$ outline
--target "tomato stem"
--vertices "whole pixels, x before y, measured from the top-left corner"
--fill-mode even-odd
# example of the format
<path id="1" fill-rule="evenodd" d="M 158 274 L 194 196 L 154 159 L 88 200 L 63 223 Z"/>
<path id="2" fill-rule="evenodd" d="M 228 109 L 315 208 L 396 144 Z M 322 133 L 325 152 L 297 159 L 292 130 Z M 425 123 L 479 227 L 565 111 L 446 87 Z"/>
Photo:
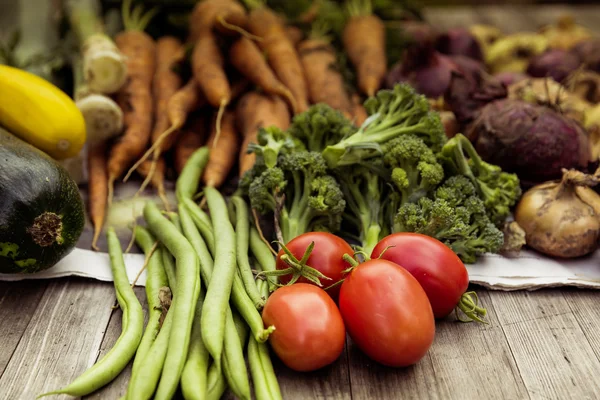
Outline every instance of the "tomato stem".
<path id="1" fill-rule="evenodd" d="M 463 293 L 456 309 L 456 315 L 459 321 L 464 322 L 470 322 L 475 321 L 481 323 L 487 324 L 487 322 L 481 318 L 486 317 L 487 311 L 485 308 L 479 306 L 478 304 L 479 300 L 477 294 L 473 291 Z M 459 308 L 466 317 L 462 317 L 458 312 Z"/>
<path id="2" fill-rule="evenodd" d="M 292 277 L 286 286 L 296 283 L 301 276 L 322 288 L 321 279 L 331 280 L 332 279 L 306 264 L 314 248 L 315 244 L 313 240 L 305 251 L 302 258 L 299 261 L 283 243 L 278 243 L 285 254 L 281 255 L 280 259 L 286 263 L 289 267 L 283 270 L 269 271 L 264 271 L 259 275 L 270 276 L 282 276 L 292 274 Z"/>
<path id="3" fill-rule="evenodd" d="M 343 256 L 343 260 L 350 264 L 351 267 L 347 270 L 343 272 L 349 271 L 348 272 L 355 268 L 359 265 L 359 262 L 354 258 L 348 254 L 344 254 Z M 357 252 L 354 254 L 358 254 L 362 252 Z"/>

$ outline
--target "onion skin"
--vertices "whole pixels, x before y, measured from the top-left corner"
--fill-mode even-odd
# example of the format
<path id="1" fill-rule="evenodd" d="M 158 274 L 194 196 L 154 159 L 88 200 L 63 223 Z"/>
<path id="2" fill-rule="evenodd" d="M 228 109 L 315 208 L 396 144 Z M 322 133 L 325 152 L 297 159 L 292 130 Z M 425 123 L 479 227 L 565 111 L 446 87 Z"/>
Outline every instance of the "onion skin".
<path id="1" fill-rule="evenodd" d="M 600 195 L 582 182 L 573 182 L 572 180 L 593 178 L 580 172 L 572 170 L 566 171 L 562 181 L 556 182 L 547 182 L 533 187 L 524 194 L 515 211 L 515 220 L 526 231 L 526 241 L 528 246 L 540 252 L 554 257 L 565 258 L 573 258 L 586 255 L 594 251 L 598 246 L 598 240 L 600 236 Z"/>
<path id="2" fill-rule="evenodd" d="M 469 30 L 462 28 L 453 28 L 439 36 L 436 45 L 437 48 L 441 53 L 449 55 L 458 55 L 465 56 L 478 61 L 483 61 L 483 53 L 480 44 L 473 34 Z"/>
<path id="3" fill-rule="evenodd" d="M 585 40 L 575 45 L 571 50 L 575 54 L 581 59 L 586 69 L 600 73 L 600 39 L 595 38 L 593 39 Z"/>
<path id="4" fill-rule="evenodd" d="M 477 151 L 485 161 L 499 166 L 507 172 L 516 173 L 524 182 L 537 183 L 561 177 L 563 168 L 583 169 L 587 167 L 590 156 L 589 144 L 586 132 L 579 123 L 556 112 L 549 107 L 528 103 L 522 100 L 506 99 L 487 104 L 470 127 L 466 135 L 473 143 Z"/>
<path id="5" fill-rule="evenodd" d="M 530 60 L 527 72 L 530 76 L 539 78 L 550 77 L 557 82 L 562 83 L 574 72 L 581 66 L 581 60 L 578 55 L 564 50 L 556 49 L 552 49 L 534 57 Z"/>

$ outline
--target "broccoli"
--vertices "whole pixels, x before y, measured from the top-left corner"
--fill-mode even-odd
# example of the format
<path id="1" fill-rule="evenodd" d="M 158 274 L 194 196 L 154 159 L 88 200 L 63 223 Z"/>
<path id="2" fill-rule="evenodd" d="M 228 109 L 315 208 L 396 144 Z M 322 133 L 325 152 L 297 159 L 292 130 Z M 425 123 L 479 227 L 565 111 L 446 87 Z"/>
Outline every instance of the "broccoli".
<path id="1" fill-rule="evenodd" d="M 387 169 L 391 171 L 391 181 L 400 193 L 401 197 L 400 203 L 415 202 L 426 195 L 440 184 L 444 177 L 443 167 L 439 163 L 433 151 L 426 145 L 424 141 L 415 135 L 411 134 L 407 134 L 393 139 L 382 146 L 384 163 Z"/>
<path id="2" fill-rule="evenodd" d="M 382 160 L 379 158 L 372 161 L 367 165 L 360 165 L 339 168 L 335 171 L 347 204 L 346 210 L 343 217 L 358 234 L 357 240 L 361 243 L 362 249 L 369 254 L 381 238 L 387 235 L 390 219 L 386 217 L 386 209 L 382 203 L 382 199 L 387 198 L 385 180 L 380 176 Z"/>
<path id="3" fill-rule="evenodd" d="M 440 158 L 445 167 L 446 172 L 448 176 L 457 175 L 462 175 L 470 179 L 484 203 L 489 219 L 497 226 L 502 226 L 510 212 L 510 208 L 515 205 L 522 193 L 517 175 L 503 172 L 500 167 L 487 163 L 482 160 L 469 140 L 459 133 L 445 144 L 440 153 Z"/>
<path id="4" fill-rule="evenodd" d="M 438 113 L 430 111 L 428 100 L 424 96 L 417 94 L 413 88 L 405 84 L 398 84 L 391 90 L 380 90 L 375 97 L 369 98 L 364 104 L 370 116 L 356 133 L 344 138 L 333 144 L 329 144 L 323 151 L 323 155 L 331 169 L 340 166 L 357 164 L 362 161 L 382 154 L 381 145 L 399 136 L 407 134 L 413 134 L 419 137 L 435 152 L 439 151 L 446 141 L 445 132 Z"/>
<path id="5" fill-rule="evenodd" d="M 287 150 L 292 150 L 302 146 L 298 141 L 296 141 L 286 132 L 274 126 L 260 129 L 257 138 L 259 143 L 250 143 L 247 150 L 249 153 L 254 152 L 258 157 L 262 157 L 266 166 L 270 168 L 274 167 L 277 162 L 277 158 L 280 152 Z"/>
<path id="6" fill-rule="evenodd" d="M 474 263 L 477 257 L 487 252 L 494 253 L 499 251 L 504 241 L 503 233 L 488 219 L 484 202 L 478 197 L 476 188 L 465 176 L 453 176 L 445 181 L 443 185 L 437 189 L 432 197 L 423 197 L 416 203 L 406 203 L 400 207 L 395 219 L 394 232 L 417 232 L 433 237 L 443 242 L 450 248 L 466 263 Z"/>
<path id="7" fill-rule="evenodd" d="M 357 129 L 340 111 L 336 110 L 325 104 L 320 103 L 312 106 L 306 111 L 295 116 L 288 132 L 291 136 L 303 142 L 307 150 L 319 152 L 323 151 L 327 146 L 335 144 L 341 140 L 355 133 Z"/>
<path id="8" fill-rule="evenodd" d="M 340 228 L 342 214 L 345 208 L 345 201 L 341 190 L 335 178 L 327 174 L 326 164 L 319 152 L 295 151 L 279 154 L 277 166 L 270 168 L 257 166 L 247 173 L 243 180 L 252 207 L 264 214 L 270 211 L 275 212 L 279 222 L 279 226 L 284 242 L 288 242 L 296 236 L 309 231 L 319 230 L 336 231 Z"/>

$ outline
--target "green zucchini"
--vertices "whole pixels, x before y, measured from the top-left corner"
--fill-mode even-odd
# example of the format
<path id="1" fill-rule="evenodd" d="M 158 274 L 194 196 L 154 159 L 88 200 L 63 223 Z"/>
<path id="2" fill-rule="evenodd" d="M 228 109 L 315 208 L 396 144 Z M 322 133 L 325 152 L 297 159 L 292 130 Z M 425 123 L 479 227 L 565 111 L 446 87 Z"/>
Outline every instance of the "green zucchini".
<path id="1" fill-rule="evenodd" d="M 73 249 L 83 229 L 85 221 L 83 202 L 76 184 L 65 169 L 49 156 L 5 131 L 0 129 L 0 273 L 33 273 L 52 267 Z"/>

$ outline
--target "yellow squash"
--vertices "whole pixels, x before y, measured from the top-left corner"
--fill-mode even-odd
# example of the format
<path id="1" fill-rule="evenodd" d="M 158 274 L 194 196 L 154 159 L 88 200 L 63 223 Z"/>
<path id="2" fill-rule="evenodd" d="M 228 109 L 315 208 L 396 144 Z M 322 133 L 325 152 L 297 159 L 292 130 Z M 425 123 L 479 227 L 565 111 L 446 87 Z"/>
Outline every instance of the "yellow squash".
<path id="1" fill-rule="evenodd" d="M 76 156 L 82 148 L 86 140 L 86 130 L 84 118 L 72 99 L 51 83 L 37 76 L 22 70 L 6 66 L 0 65 L 0 125 L 30 144 L 45 152 L 55 159 L 60 160 Z"/>

